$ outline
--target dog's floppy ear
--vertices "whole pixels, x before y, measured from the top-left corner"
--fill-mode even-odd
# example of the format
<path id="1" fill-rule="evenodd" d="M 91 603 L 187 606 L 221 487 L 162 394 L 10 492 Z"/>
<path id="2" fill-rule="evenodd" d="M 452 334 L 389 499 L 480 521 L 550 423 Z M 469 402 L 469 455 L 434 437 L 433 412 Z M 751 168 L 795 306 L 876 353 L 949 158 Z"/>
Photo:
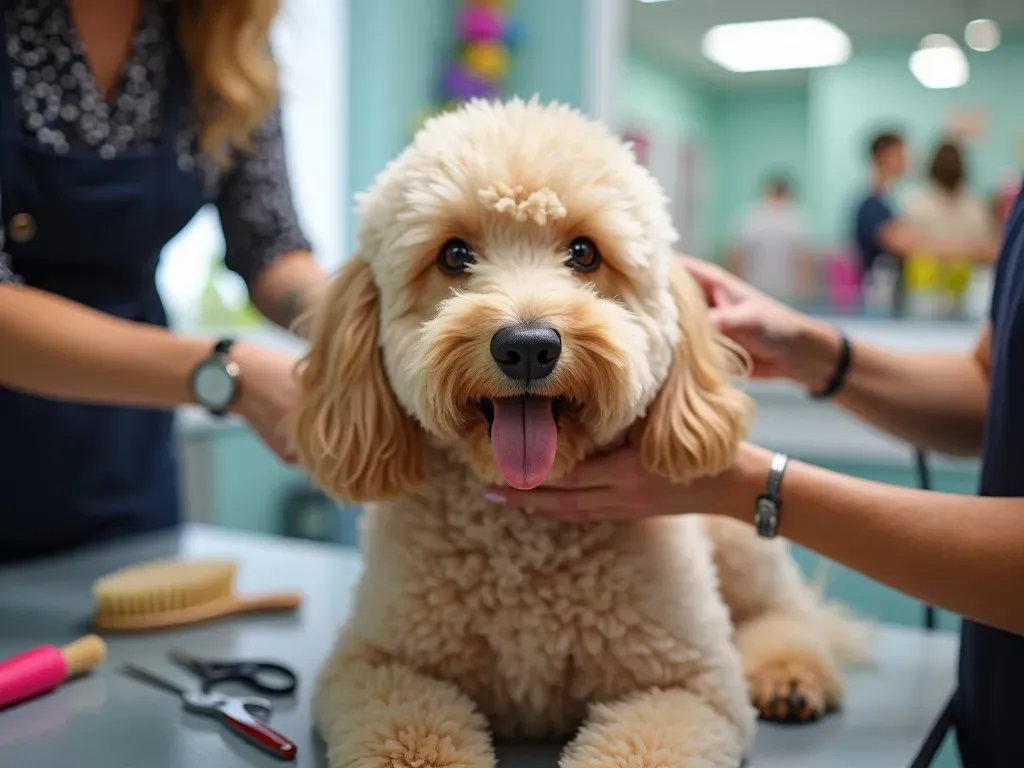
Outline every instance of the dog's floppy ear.
<path id="1" fill-rule="evenodd" d="M 680 337 L 674 353 L 668 377 L 647 415 L 640 443 L 643 462 L 648 470 L 676 482 L 685 482 L 698 477 L 715 475 L 728 467 L 740 442 L 745 438 L 753 411 L 753 401 L 731 383 L 734 377 L 744 375 L 749 367 L 749 359 L 741 349 L 719 333 L 711 324 L 704 295 L 680 258 L 673 258 L 670 267 L 670 290 L 678 311 Z"/>
<path id="2" fill-rule="evenodd" d="M 380 300 L 370 267 L 366 261 L 355 256 L 334 278 L 312 318 L 309 351 L 299 366 L 300 397 L 292 425 L 292 435 L 301 462 L 324 491 L 333 497 L 356 501 L 383 500 L 404 496 L 425 480 L 425 445 L 422 430 L 400 406 L 385 375 L 379 344 Z"/>

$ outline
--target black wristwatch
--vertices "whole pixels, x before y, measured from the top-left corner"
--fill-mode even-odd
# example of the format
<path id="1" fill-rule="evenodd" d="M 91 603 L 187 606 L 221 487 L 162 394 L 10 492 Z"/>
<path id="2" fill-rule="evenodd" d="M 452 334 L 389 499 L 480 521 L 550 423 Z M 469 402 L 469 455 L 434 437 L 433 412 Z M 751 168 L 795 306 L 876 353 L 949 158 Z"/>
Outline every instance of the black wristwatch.
<path id="1" fill-rule="evenodd" d="M 211 352 L 210 356 L 197 365 L 191 376 L 191 392 L 193 400 L 215 417 L 224 417 L 237 396 L 239 387 L 238 381 L 239 371 L 238 365 L 230 359 L 230 350 L 234 343 L 233 339 L 225 338 L 218 341 Z"/>
<path id="2" fill-rule="evenodd" d="M 765 491 L 757 497 L 755 507 L 754 524 L 759 536 L 766 538 L 773 538 L 777 535 L 781 505 L 780 495 L 782 479 L 788 462 L 788 456 L 777 452 L 773 457 L 769 470 Z"/>

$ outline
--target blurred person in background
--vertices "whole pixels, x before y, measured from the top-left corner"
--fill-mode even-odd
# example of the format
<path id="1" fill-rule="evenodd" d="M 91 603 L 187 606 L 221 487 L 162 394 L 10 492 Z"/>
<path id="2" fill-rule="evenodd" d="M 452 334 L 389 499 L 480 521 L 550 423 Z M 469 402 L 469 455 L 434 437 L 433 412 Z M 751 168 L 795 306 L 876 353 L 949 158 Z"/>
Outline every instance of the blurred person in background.
<path id="1" fill-rule="evenodd" d="M 280 428 L 295 399 L 294 357 L 229 339 L 184 338 L 173 333 L 155 283 L 161 249 L 208 203 L 217 207 L 225 235 L 227 266 L 245 279 L 252 302 L 269 319 L 288 329 L 325 283 L 295 212 L 286 165 L 276 67 L 269 53 L 270 28 L 278 9 L 277 0 L 11 0 L 0 4 L 0 466 L 0 563 L 127 535 L 175 526 L 181 519 L 174 407 L 195 402 L 217 417 L 231 411 L 242 416 L 283 460 L 292 456 Z"/>
<path id="2" fill-rule="evenodd" d="M 905 219 L 897 216 L 890 198 L 891 187 L 907 173 L 909 164 L 906 142 L 899 132 L 881 132 L 868 143 L 871 162 L 871 186 L 855 208 L 853 224 L 853 237 L 865 278 L 865 288 L 869 291 L 873 283 L 877 287 L 882 277 L 887 277 L 888 295 L 881 298 L 882 303 L 890 304 L 895 313 L 902 313 L 905 295 L 905 278 L 904 261 L 915 253 L 926 252 L 936 259 L 943 260 L 967 259 L 972 262 L 989 262 L 994 254 L 990 239 L 946 238 L 918 229 Z"/>
<path id="3" fill-rule="evenodd" d="M 765 186 L 763 197 L 742 216 L 730 261 L 732 271 L 767 294 L 787 303 L 794 304 L 804 303 L 812 297 L 814 285 L 814 266 L 810 232 L 804 217 L 794 200 L 790 181 L 781 175 L 769 179 Z"/>
<path id="4" fill-rule="evenodd" d="M 969 191 L 966 166 L 962 150 L 957 143 L 948 140 L 940 143 L 929 162 L 927 182 L 924 187 L 908 197 L 899 218 L 914 231 L 926 235 L 928 239 L 951 243 L 971 243 L 972 247 L 958 258 L 950 253 L 946 259 L 937 259 L 925 249 L 917 250 L 908 257 L 906 267 L 908 295 L 919 293 L 926 299 L 933 297 L 944 305 L 938 308 L 943 314 L 957 311 L 961 306 L 977 266 L 976 280 L 982 280 L 997 252 L 999 231 L 986 201 Z M 987 242 L 989 249 L 986 259 L 984 247 Z"/>

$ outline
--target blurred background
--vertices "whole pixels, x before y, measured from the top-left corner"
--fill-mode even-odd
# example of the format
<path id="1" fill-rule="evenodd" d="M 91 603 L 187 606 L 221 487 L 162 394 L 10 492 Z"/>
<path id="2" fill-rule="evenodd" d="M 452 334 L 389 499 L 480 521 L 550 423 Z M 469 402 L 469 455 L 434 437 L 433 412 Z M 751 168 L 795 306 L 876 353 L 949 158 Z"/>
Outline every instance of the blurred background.
<path id="1" fill-rule="evenodd" d="M 637 154 L 669 190 L 682 250 L 722 263 L 794 305 L 832 319 L 853 337 L 908 350 L 970 348 L 987 311 L 992 266 L 974 253 L 938 263 L 930 242 L 996 242 L 1007 204 L 1016 192 L 1024 164 L 1024 103 L 1019 88 L 1024 65 L 1024 4 L 1018 0 L 397 0 L 284 0 L 273 43 L 282 70 L 289 167 L 302 218 L 323 264 L 336 268 L 353 248 L 352 199 L 405 145 L 426 116 L 472 95 L 534 95 L 568 102 L 607 122 L 636 145 Z M 315 492 L 298 472 L 280 466 L 243 425 L 185 411 L 181 428 L 191 519 L 229 527 L 355 544 L 358 510 L 338 510 Z M 760 406 L 754 437 L 760 443 L 824 466 L 887 482 L 973 493 L 978 479 L 976 463 L 917 454 L 914 447 L 881 436 L 784 384 L 756 383 L 750 387 Z M 194 332 L 247 334 L 269 343 L 300 348 L 298 341 L 261 325 L 236 277 L 224 270 L 217 215 L 205 211 L 167 248 L 160 283 L 178 328 Z M 838 567 L 830 573 L 830 591 L 878 619 L 918 624 L 923 606 Z M 882 204 L 913 237 L 902 260 L 862 253 L 857 244 L 857 216 Z M 800 560 L 812 572 L 820 563 L 803 551 Z M 939 615 L 940 626 L 954 626 L 957 617 Z"/>

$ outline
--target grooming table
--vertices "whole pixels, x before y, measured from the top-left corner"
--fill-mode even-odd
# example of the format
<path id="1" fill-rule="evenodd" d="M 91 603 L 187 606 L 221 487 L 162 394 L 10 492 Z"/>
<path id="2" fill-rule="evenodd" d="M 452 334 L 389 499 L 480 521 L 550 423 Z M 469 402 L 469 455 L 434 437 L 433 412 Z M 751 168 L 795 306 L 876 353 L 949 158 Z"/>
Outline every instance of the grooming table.
<path id="1" fill-rule="evenodd" d="M 85 632 L 92 602 L 89 590 L 94 579 L 116 568 L 139 561 L 174 556 L 228 556 L 240 562 L 238 586 L 242 592 L 298 587 L 307 595 L 303 609 L 294 616 L 248 617 L 158 634 L 107 637 L 111 657 L 101 669 L 46 696 L 0 712 L 0 765 L 18 768 L 190 768 L 197 766 L 240 768 L 284 765 L 258 752 L 213 721 L 184 712 L 176 698 L 115 673 L 121 663 L 132 662 L 190 680 L 167 661 L 165 652 L 176 647 L 208 657 L 270 657 L 286 661 L 300 673 L 299 693 L 294 702 L 276 701 L 272 724 L 299 744 L 298 768 L 326 767 L 324 748 L 311 727 L 310 702 L 315 674 L 331 647 L 349 607 L 350 593 L 362 566 L 357 553 L 334 546 L 191 526 L 176 532 L 154 535 L 89 549 L 71 555 L 0 568 L 0 659 L 41 643 L 63 644 Z M 761 725 L 748 768 L 898 768 L 911 765 L 954 689 L 957 639 L 949 634 L 888 627 L 881 630 L 875 650 L 880 663 L 877 669 L 850 672 L 846 709 L 814 725 L 795 727 Z M 499 746 L 501 768 L 555 767 L 560 745 Z"/>

